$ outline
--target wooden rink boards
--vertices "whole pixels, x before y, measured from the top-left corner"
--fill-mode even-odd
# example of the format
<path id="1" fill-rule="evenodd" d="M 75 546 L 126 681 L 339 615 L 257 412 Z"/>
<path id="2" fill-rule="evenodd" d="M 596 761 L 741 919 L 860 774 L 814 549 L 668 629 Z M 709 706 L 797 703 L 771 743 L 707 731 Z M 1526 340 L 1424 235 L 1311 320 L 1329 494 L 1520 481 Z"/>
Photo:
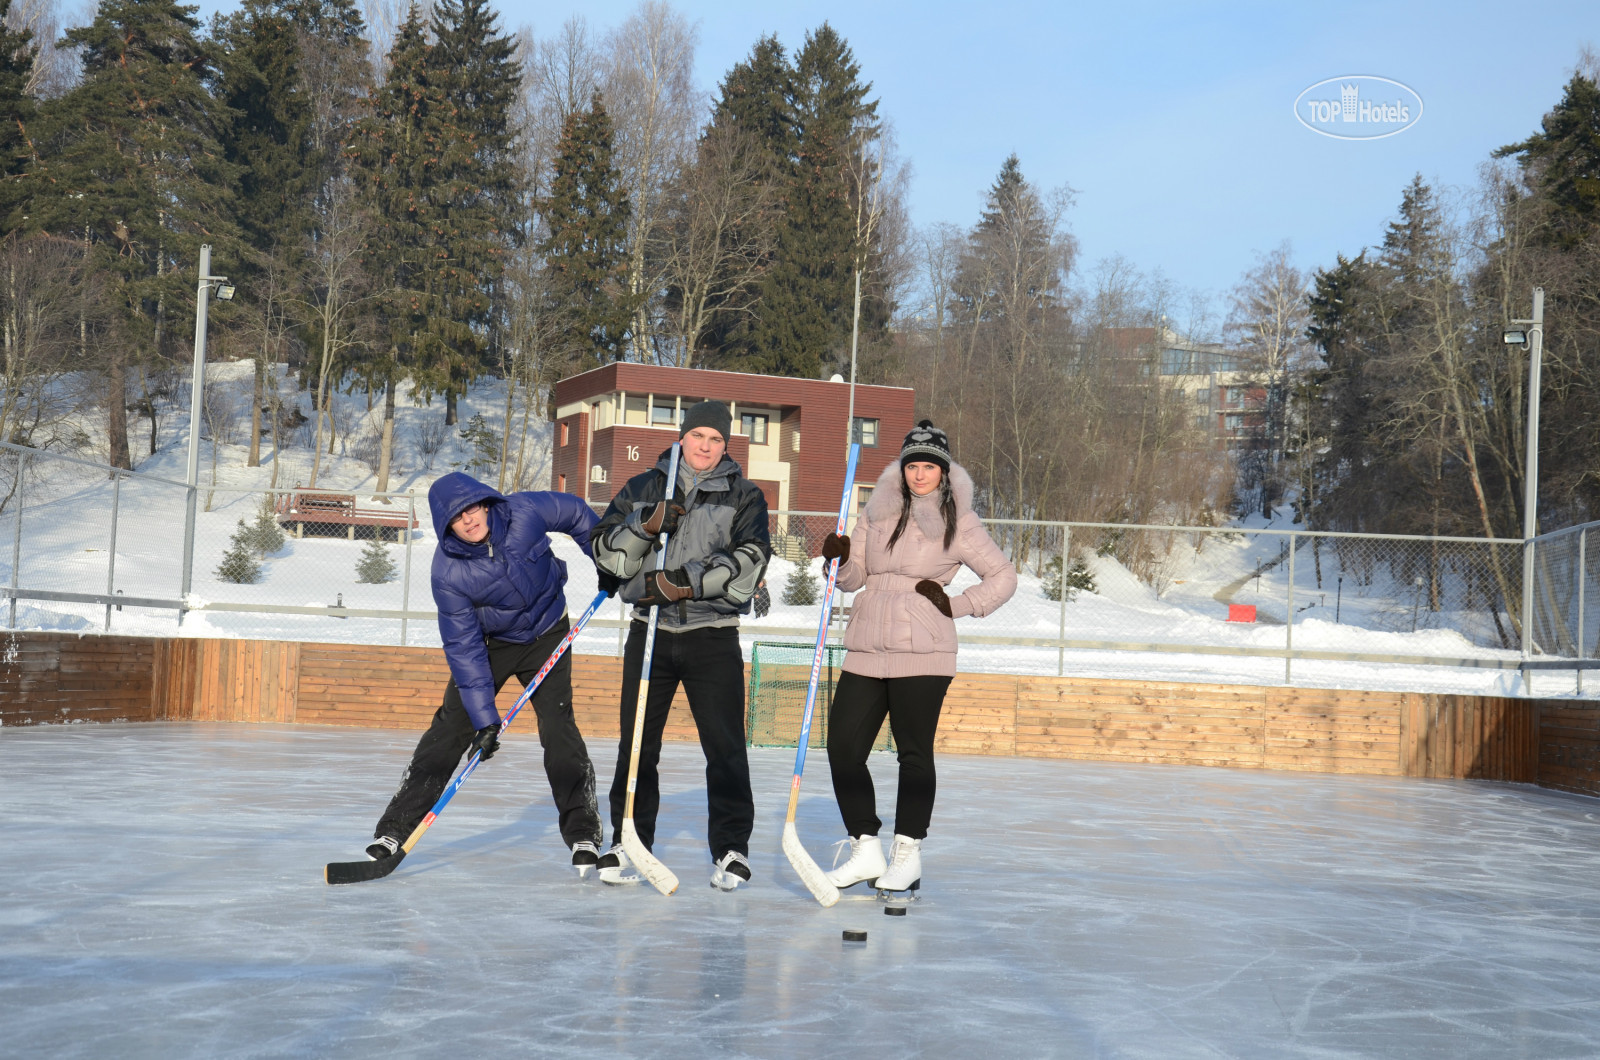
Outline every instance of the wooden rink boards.
<path id="1" fill-rule="evenodd" d="M 1267 686 L 1206 685 L 1084 678 L 963 673 L 951 684 L 935 749 L 942 753 L 1200 765 L 1277 770 L 1515 781 L 1600 795 L 1600 706 L 1577 701 Z M 7 726 L 60 722 L 184 720 L 316 724 L 421 730 L 436 710 L 449 674 L 441 649 L 222 639 L 167 639 L 30 633 L 16 635 L 0 667 L 0 722 Z M 574 708 L 581 732 L 591 741 L 619 738 L 620 657 L 578 655 L 573 658 Z M 696 731 L 681 690 L 667 724 L 666 740 L 697 740 Z M 501 710 L 510 710 L 522 688 L 513 679 L 499 695 Z M 516 729 L 532 733 L 537 725 L 531 709 L 518 716 Z"/>

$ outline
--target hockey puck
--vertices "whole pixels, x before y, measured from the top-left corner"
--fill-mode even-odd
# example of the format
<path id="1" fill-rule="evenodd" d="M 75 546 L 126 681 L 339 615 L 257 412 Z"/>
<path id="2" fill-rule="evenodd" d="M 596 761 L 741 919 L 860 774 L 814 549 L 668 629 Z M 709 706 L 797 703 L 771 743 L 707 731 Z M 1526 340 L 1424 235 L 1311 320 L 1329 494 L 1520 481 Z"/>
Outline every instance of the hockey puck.
<path id="1" fill-rule="evenodd" d="M 898 916 L 905 916 L 907 912 L 906 907 L 902 906 L 889 905 L 884 908 L 885 915 Z"/>
<path id="2" fill-rule="evenodd" d="M 849 929 L 845 929 L 842 934 L 844 942 L 866 942 L 868 935 L 867 930 Z"/>

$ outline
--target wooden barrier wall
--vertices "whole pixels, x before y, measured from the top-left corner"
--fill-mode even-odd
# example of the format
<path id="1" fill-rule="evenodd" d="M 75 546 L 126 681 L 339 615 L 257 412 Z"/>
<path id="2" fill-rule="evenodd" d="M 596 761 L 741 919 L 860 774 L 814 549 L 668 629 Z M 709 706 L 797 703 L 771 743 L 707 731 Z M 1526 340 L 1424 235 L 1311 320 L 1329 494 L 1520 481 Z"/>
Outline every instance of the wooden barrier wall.
<path id="1" fill-rule="evenodd" d="M 1600 707 L 1574 701 L 1252 686 L 1179 684 L 1056 677 L 963 674 L 952 684 L 941 720 L 937 749 L 944 753 L 1067 758 L 1529 782 L 1575 792 L 1600 794 Z M 439 649 L 234 640 L 141 638 L 22 634 L 0 658 L 0 720 L 5 726 L 80 720 L 197 720 L 292 723 L 422 729 L 436 708 L 449 672 Z M 592 740 L 617 739 L 620 658 L 579 655 L 573 660 L 574 706 L 581 730 Z M 680 692 L 666 730 L 668 740 L 695 740 L 695 727 Z M 509 709 L 520 690 L 512 681 L 500 695 L 501 710 Z M 518 724 L 535 727 L 531 711 Z"/>

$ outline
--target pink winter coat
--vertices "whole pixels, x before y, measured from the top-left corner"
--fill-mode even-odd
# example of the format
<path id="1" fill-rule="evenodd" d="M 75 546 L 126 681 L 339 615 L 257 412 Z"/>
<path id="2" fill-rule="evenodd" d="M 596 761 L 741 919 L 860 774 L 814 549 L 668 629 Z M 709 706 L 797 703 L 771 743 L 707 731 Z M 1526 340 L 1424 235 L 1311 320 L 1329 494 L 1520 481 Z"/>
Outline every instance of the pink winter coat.
<path id="1" fill-rule="evenodd" d="M 840 567 L 837 585 L 843 591 L 857 591 L 844 640 L 848 652 L 842 669 L 864 676 L 880 678 L 956 674 L 957 637 L 954 623 L 912 587 L 925 578 L 948 586 L 964 563 L 981 577 L 981 583 L 949 598 L 954 617 L 987 615 L 1009 600 L 1018 586 L 1015 568 L 991 539 L 971 507 L 973 487 L 970 477 L 958 464 L 950 465 L 950 483 L 958 515 L 956 533 L 948 552 L 943 546 L 944 523 L 938 509 L 938 490 L 925 498 L 913 498 L 913 515 L 891 552 L 888 545 L 902 506 L 901 465 L 897 460 L 884 471 L 851 537 L 850 559 Z"/>

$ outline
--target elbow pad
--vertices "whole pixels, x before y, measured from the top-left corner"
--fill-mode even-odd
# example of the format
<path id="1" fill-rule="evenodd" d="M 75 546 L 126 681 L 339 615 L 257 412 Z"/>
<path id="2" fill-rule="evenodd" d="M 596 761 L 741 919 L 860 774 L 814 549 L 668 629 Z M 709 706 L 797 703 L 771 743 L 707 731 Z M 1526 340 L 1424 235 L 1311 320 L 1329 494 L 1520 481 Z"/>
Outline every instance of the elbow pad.
<path id="1" fill-rule="evenodd" d="M 747 543 L 735 549 L 730 557 L 720 555 L 715 563 L 706 567 L 700 575 L 699 595 L 703 598 L 721 596 L 738 605 L 743 605 L 754 597 L 766 568 L 765 554 L 759 546 L 753 543 Z"/>
<path id="2" fill-rule="evenodd" d="M 625 523 L 614 528 L 602 538 L 593 540 L 593 555 L 598 568 L 626 582 L 640 572 L 654 542 L 654 538 L 644 537 L 629 524 Z"/>

